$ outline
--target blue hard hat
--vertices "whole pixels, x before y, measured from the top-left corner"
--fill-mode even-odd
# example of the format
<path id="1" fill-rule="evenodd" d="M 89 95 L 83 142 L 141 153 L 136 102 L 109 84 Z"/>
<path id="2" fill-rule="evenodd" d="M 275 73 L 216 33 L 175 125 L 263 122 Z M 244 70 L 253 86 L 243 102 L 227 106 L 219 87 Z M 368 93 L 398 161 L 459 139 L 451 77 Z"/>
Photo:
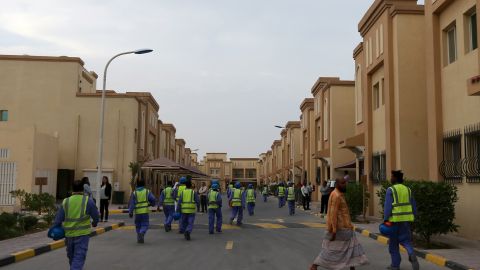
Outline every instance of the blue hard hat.
<path id="1" fill-rule="evenodd" d="M 173 215 L 174 220 L 176 220 L 176 221 L 180 219 L 181 215 L 179 212 L 175 212 Z"/>
<path id="2" fill-rule="evenodd" d="M 241 183 L 240 182 L 236 182 L 235 184 L 235 188 L 238 188 L 236 189 L 241 188 Z"/>
<path id="3" fill-rule="evenodd" d="M 214 190 L 219 189 L 219 184 L 217 183 L 213 183 L 212 185 L 212 189 L 216 189 Z"/>
<path id="4" fill-rule="evenodd" d="M 56 241 L 61 239 L 65 238 L 65 233 L 64 229 L 60 226 L 57 226 L 50 228 L 47 234 L 48 237 Z"/>
<path id="5" fill-rule="evenodd" d="M 381 234 L 385 236 L 389 236 L 392 235 L 393 229 L 391 223 L 381 223 L 379 226 L 379 230 Z"/>
<path id="6" fill-rule="evenodd" d="M 251 189 L 253 188 L 253 184 L 248 184 L 248 188 Z"/>
<path id="7" fill-rule="evenodd" d="M 179 182 L 181 183 L 179 184 L 185 184 L 187 182 L 187 178 L 185 177 L 181 177 Z"/>

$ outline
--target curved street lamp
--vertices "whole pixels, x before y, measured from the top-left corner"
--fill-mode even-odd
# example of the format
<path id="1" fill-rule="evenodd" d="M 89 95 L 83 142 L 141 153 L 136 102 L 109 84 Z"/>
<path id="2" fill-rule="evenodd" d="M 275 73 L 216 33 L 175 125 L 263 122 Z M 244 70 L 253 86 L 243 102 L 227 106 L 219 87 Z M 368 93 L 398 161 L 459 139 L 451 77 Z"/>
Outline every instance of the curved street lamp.
<path id="1" fill-rule="evenodd" d="M 96 192 L 95 196 L 97 201 L 97 206 L 100 207 L 100 190 L 102 178 L 102 172 L 103 150 L 104 124 L 105 104 L 106 89 L 106 85 L 107 71 L 110 64 L 114 59 L 120 56 L 130 54 L 144 54 L 149 53 L 154 51 L 151 49 L 138 49 L 138 50 L 123 52 L 116 55 L 111 58 L 107 63 L 104 70 L 103 79 L 103 84 L 101 101 L 100 118 L 99 141 L 98 157 L 97 170 L 96 183 L 95 188 L 96 186 Z"/>

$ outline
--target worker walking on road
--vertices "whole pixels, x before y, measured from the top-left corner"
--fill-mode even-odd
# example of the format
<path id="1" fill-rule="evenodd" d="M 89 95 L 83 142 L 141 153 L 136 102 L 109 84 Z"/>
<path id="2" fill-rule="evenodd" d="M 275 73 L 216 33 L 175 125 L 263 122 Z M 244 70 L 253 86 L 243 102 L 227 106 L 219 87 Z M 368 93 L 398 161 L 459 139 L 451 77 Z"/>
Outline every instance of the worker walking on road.
<path id="1" fill-rule="evenodd" d="M 187 179 L 185 184 L 185 188 L 179 195 L 177 212 L 181 212 L 180 227 L 179 225 L 180 230 L 179 232 L 184 234 L 186 240 L 190 241 L 195 219 L 195 215 L 197 206 L 199 206 L 199 199 L 198 194 L 194 192 L 192 188 L 192 184 L 191 180 Z"/>
<path id="2" fill-rule="evenodd" d="M 268 194 L 268 186 L 266 185 L 264 185 L 262 189 L 263 202 L 267 202 Z"/>
<path id="3" fill-rule="evenodd" d="M 83 184 L 79 179 L 73 182 L 73 191 L 72 195 L 64 200 L 56 215 L 53 227 L 59 227 L 63 225 L 65 231 L 67 256 L 68 257 L 71 270 L 82 270 L 85 263 L 88 248 L 91 230 L 89 226 L 96 227 L 99 220 L 99 213 L 93 200 L 88 196 L 84 194 Z"/>
<path id="4" fill-rule="evenodd" d="M 232 212 L 230 220 L 230 224 L 232 225 L 235 218 L 237 218 L 237 225 L 240 226 L 242 225 L 243 213 L 243 211 L 245 207 L 245 203 L 243 195 L 243 191 L 241 189 L 241 183 L 237 182 L 231 193 L 231 195 L 229 199 L 231 207 L 232 207 Z"/>
<path id="5" fill-rule="evenodd" d="M 247 209 L 250 217 L 254 215 L 255 204 L 256 200 L 256 193 L 254 189 L 253 184 L 249 184 L 246 192 L 244 192 L 244 196 L 247 197 L 243 199 L 247 202 Z"/>
<path id="6" fill-rule="evenodd" d="M 414 251 L 411 239 L 410 223 L 414 222 L 416 211 L 416 203 L 410 189 L 403 184 L 403 173 L 400 171 L 391 171 L 391 180 L 392 186 L 387 189 L 386 194 L 384 208 L 384 222 L 388 221 L 392 223 L 392 229 L 389 238 L 389 250 L 391 257 L 391 266 L 387 269 L 396 270 L 400 270 L 401 256 L 399 250 L 399 245 L 402 245 L 407 251 L 413 270 L 419 270 L 419 263 Z"/>
<path id="7" fill-rule="evenodd" d="M 216 230 L 219 234 L 220 233 L 222 232 L 221 227 L 222 229 L 222 199 L 221 195 L 219 191 L 220 187 L 217 181 L 212 184 L 211 190 L 209 191 L 207 196 L 208 200 L 208 210 L 209 230 L 209 234 L 213 234 L 214 232 L 215 218 L 216 216 Z"/>
<path id="8" fill-rule="evenodd" d="M 291 216 L 295 215 L 295 192 L 294 187 L 292 182 L 291 181 L 288 185 L 288 188 L 286 192 L 287 202 L 288 200 L 289 215 Z"/>
<path id="9" fill-rule="evenodd" d="M 158 209 L 159 211 L 160 206 L 163 206 L 163 210 L 165 217 L 164 226 L 165 232 L 167 232 L 171 231 L 171 225 L 173 221 L 173 214 L 175 213 L 175 209 L 174 190 L 173 190 L 171 181 L 167 181 L 167 186 L 162 192 L 159 199 Z"/>
<path id="10" fill-rule="evenodd" d="M 129 217 L 132 218 L 135 213 L 135 222 L 137 237 L 137 243 L 144 244 L 144 237 L 149 228 L 149 218 L 150 206 L 155 206 L 156 202 L 156 198 L 149 190 L 145 188 L 145 180 L 141 179 L 137 181 L 137 185 L 136 190 L 132 193 L 129 204 Z"/>
<path id="11" fill-rule="evenodd" d="M 285 204 L 285 189 L 284 184 L 283 182 L 279 184 L 278 189 L 278 198 L 279 208 L 282 208 Z"/>

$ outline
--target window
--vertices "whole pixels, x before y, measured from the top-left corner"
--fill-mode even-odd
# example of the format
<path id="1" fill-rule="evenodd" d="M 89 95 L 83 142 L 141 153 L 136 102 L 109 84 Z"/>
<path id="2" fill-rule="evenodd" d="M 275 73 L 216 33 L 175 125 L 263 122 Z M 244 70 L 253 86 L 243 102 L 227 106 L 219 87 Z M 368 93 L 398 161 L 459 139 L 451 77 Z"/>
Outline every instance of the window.
<path id="1" fill-rule="evenodd" d="M 381 24 L 380 27 L 380 54 L 383 54 L 384 50 L 384 41 L 383 28 L 383 24 Z"/>
<path id="2" fill-rule="evenodd" d="M 469 51 L 472 51 L 478 48 L 477 29 L 477 16 L 475 11 L 467 16 L 468 20 L 469 38 Z"/>
<path id="3" fill-rule="evenodd" d="M 379 29 L 376 30 L 375 39 L 375 48 L 376 58 L 378 58 L 380 53 L 379 49 L 380 45 L 379 34 Z"/>
<path id="4" fill-rule="evenodd" d="M 134 143 L 137 143 L 138 132 L 137 129 L 134 129 Z"/>
<path id="5" fill-rule="evenodd" d="M 8 159 L 9 157 L 9 149 L 5 148 L 0 148 L 0 159 Z"/>
<path id="6" fill-rule="evenodd" d="M 373 62 L 373 46 L 372 39 L 370 36 L 369 41 L 369 53 L 368 51 L 369 57 L 369 64 L 370 66 Z"/>
<path id="7" fill-rule="evenodd" d="M 256 169 L 247 169 L 246 172 L 246 178 L 256 178 Z"/>
<path id="8" fill-rule="evenodd" d="M 379 83 L 377 82 L 373 87 L 372 91 L 373 91 L 372 95 L 373 99 L 373 110 L 377 110 L 379 107 L 380 103 L 380 94 Z"/>
<path id="9" fill-rule="evenodd" d="M 360 65 L 359 67 L 358 65 L 356 72 L 355 92 L 355 96 L 356 102 L 355 101 L 356 113 L 356 122 L 359 123 L 363 121 L 363 101 L 362 84 L 361 75 L 362 77 Z"/>
<path id="10" fill-rule="evenodd" d="M 385 87 L 384 78 L 382 78 L 381 81 L 381 95 L 382 105 L 385 105 Z"/>
<path id="11" fill-rule="evenodd" d="M 368 40 L 366 40 L 365 49 L 365 61 L 367 68 L 369 65 L 369 44 Z"/>
<path id="12" fill-rule="evenodd" d="M 0 121 L 8 121 L 8 110 L 0 110 Z"/>
<path id="13" fill-rule="evenodd" d="M 463 168 L 465 169 L 466 181 L 470 183 L 480 183 L 480 124 L 479 124 L 465 128 L 465 156 Z"/>
<path id="14" fill-rule="evenodd" d="M 386 155 L 383 151 L 382 153 L 377 153 L 373 155 L 372 162 L 372 171 L 371 178 L 374 183 L 379 183 L 383 181 L 386 181 Z"/>
<path id="15" fill-rule="evenodd" d="M 243 169 L 233 169 L 233 178 L 237 178 L 241 179 L 245 178 L 244 171 Z"/>
<path id="16" fill-rule="evenodd" d="M 327 141 L 329 137 L 329 114 L 328 101 L 328 97 L 325 97 L 324 102 L 324 107 L 323 120 L 324 128 L 323 126 L 324 136 L 324 140 Z"/>
<path id="17" fill-rule="evenodd" d="M 215 176 L 219 176 L 220 174 L 220 170 L 218 169 L 210 169 L 210 175 Z"/>
<path id="18" fill-rule="evenodd" d="M 462 182 L 462 166 L 461 143 L 462 135 L 460 130 L 455 130 L 444 135 L 443 144 L 443 160 L 440 165 L 440 173 L 444 178 L 445 182 Z"/>
<path id="19" fill-rule="evenodd" d="M 455 24 L 446 29 L 446 38 L 447 58 L 448 62 L 446 63 L 450 64 L 456 61 L 457 59 L 457 47 L 456 30 L 456 26 Z"/>

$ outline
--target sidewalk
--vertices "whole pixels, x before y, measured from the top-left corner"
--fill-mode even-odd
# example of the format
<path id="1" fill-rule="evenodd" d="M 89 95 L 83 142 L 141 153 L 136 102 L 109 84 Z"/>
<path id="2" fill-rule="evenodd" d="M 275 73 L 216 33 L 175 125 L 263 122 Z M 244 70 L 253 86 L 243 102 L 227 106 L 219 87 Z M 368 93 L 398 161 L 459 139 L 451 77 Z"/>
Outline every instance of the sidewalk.
<path id="1" fill-rule="evenodd" d="M 48 244 L 52 242 L 53 240 L 47 237 L 47 230 L 35 233 L 26 235 L 19 237 L 0 241 L 0 258 L 2 258 L 9 255 L 23 250 Z M 121 221 L 117 220 L 111 220 L 108 222 L 99 223 L 96 229 L 106 227 Z"/>
<path id="2" fill-rule="evenodd" d="M 473 268 L 474 269 L 480 270 L 480 241 L 466 239 L 452 234 L 447 235 L 436 236 L 432 237 L 433 242 L 445 243 L 454 248 L 448 249 L 431 249 L 427 250 L 416 248 L 419 250 L 435 254 L 456 262 Z M 369 218 L 370 223 L 366 224 L 362 223 L 356 223 L 355 225 L 376 234 L 379 234 L 379 227 L 381 220 L 374 217 Z M 311 205 L 312 213 L 320 218 L 320 202 L 312 202 Z"/>

